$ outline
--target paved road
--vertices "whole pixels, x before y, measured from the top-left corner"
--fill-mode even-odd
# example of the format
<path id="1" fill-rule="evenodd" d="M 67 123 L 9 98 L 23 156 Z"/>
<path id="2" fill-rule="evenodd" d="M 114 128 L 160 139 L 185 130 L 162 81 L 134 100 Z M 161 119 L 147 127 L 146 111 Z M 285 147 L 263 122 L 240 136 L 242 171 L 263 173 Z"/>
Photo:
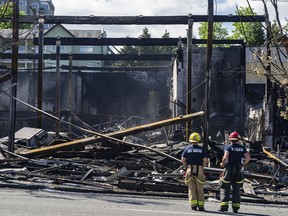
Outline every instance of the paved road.
<path id="1" fill-rule="evenodd" d="M 159 197 L 146 197 L 98 194 L 83 194 L 54 191 L 32 190 L 22 190 L 0 189 L 0 215 L 7 216 L 81 216 L 98 216 L 96 215 L 103 216 L 153 216 L 208 215 L 225 215 L 217 212 L 219 201 L 207 201 L 205 206 L 208 211 L 204 212 L 197 212 L 190 210 L 187 199 L 175 199 Z M 247 203 L 243 203 L 240 214 L 227 213 L 226 215 L 250 215 L 266 216 L 271 215 L 284 216 L 288 215 L 288 207 L 281 206 L 249 205 Z"/>

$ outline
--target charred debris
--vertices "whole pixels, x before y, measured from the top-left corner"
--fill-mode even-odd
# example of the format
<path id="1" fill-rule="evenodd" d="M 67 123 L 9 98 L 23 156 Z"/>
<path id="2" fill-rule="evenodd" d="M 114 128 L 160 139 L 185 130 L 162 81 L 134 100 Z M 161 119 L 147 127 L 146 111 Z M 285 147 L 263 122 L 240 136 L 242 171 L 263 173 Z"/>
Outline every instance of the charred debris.
<path id="1" fill-rule="evenodd" d="M 203 117 L 203 112 L 195 113 L 131 128 L 111 128 L 104 133 L 100 133 L 84 129 L 85 134 L 82 139 L 73 140 L 65 133 L 61 133 L 56 140 L 54 133 L 35 128 L 23 128 L 15 134 L 15 154 L 8 151 L 8 138 L 1 138 L 1 148 L 0 171 L 1 187 L 57 190 L 83 192 L 119 193 L 131 194 L 160 195 L 179 197 L 186 197 L 188 187 L 184 184 L 180 156 L 186 144 L 179 139 L 183 134 L 168 134 L 172 125 L 181 124 L 196 118 Z M 252 160 L 245 172 L 245 181 L 243 186 L 242 197 L 243 201 L 266 203 L 288 203 L 288 186 L 287 169 L 288 163 L 287 156 L 288 152 L 284 145 L 277 153 L 265 148 L 259 143 L 253 143 L 243 138 L 242 143 L 250 149 Z M 219 192 L 219 175 L 222 170 L 218 166 L 223 154 L 224 144 L 209 140 L 208 149 L 210 160 L 210 166 L 205 169 L 207 177 L 205 188 L 207 198 L 218 198 Z"/>

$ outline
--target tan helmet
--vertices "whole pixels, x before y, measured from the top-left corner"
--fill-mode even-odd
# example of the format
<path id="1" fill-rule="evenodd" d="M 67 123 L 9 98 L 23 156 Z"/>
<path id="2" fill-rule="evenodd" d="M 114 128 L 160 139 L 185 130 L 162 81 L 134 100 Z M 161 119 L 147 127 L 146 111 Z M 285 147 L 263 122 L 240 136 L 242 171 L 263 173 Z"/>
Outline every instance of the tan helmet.
<path id="1" fill-rule="evenodd" d="M 189 137 L 189 142 L 200 142 L 201 141 L 201 137 L 199 133 L 195 132 L 193 132 Z"/>

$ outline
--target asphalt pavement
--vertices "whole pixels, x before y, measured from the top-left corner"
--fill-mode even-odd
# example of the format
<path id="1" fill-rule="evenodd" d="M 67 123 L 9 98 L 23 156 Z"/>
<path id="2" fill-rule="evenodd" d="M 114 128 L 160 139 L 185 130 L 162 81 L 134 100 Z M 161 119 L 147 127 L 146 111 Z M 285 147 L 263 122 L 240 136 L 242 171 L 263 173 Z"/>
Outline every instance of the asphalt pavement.
<path id="1" fill-rule="evenodd" d="M 212 199 L 207 200 L 205 206 L 206 212 L 192 211 L 190 208 L 187 199 L 181 199 L 162 197 L 152 197 L 128 195 L 121 195 L 89 193 L 77 193 L 47 190 L 34 190 L 12 189 L 6 189 L 2 188 L 0 191 L 0 215 L 7 216 L 88 216 L 92 215 L 107 216 L 159 216 L 202 215 L 233 215 L 280 216 L 284 216 L 288 215 L 288 206 L 266 205 L 242 203 L 241 208 L 239 213 L 235 214 L 231 212 L 224 214 L 217 211 L 219 207 L 219 201 Z"/>

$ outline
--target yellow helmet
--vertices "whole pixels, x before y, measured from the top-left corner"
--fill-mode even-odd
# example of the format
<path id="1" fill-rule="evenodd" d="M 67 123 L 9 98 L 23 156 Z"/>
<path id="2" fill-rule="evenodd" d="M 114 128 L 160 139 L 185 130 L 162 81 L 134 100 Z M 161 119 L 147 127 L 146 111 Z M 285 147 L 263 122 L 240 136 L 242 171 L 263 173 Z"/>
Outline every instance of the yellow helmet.
<path id="1" fill-rule="evenodd" d="M 195 132 L 193 132 L 189 137 L 189 142 L 200 142 L 201 141 L 201 137 L 199 133 Z"/>

